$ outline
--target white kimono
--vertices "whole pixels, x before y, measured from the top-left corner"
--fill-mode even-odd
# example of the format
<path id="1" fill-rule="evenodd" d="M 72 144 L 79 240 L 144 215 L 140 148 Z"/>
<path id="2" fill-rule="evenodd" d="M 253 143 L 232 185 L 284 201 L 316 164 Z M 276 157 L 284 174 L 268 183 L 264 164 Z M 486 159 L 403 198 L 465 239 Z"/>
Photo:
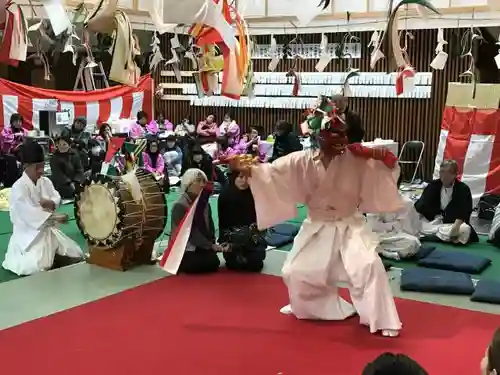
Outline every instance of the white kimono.
<path id="1" fill-rule="evenodd" d="M 387 258 L 398 260 L 409 257 L 417 253 L 421 245 L 418 237 L 421 226 L 419 216 L 414 207 L 414 203 L 410 198 L 402 197 L 404 203 L 404 207 L 395 213 L 371 214 L 367 214 L 367 221 L 373 231 L 378 237 L 379 240 L 378 251 Z"/>
<path id="2" fill-rule="evenodd" d="M 392 171 L 380 162 L 356 157 L 347 150 L 332 160 L 326 170 L 313 151 L 298 151 L 278 159 L 273 164 L 262 164 L 253 168 L 250 184 L 255 201 L 258 227 L 263 229 L 292 218 L 297 214 L 296 204 L 302 203 L 308 206 L 308 216 L 295 239 L 292 250 L 289 254 L 282 270 L 284 280 L 289 292 L 290 305 L 281 311 L 290 310 L 298 319 L 342 320 L 358 312 L 361 323 L 369 326 L 371 333 L 381 330 L 400 330 L 402 325 L 399 319 L 385 269 L 376 251 L 377 241 L 359 210 L 376 213 L 398 211 L 403 205 L 397 189 L 395 176 L 399 171 Z M 348 285 L 354 307 L 338 296 L 337 285 L 341 281 Z"/>
<path id="3" fill-rule="evenodd" d="M 59 194 L 54 188 L 52 182 L 47 177 L 41 177 L 35 185 L 24 172 L 21 177 L 12 187 L 9 205 L 11 221 L 13 225 L 13 232 L 10 239 L 7 252 L 2 267 L 18 275 L 28 275 L 51 269 L 56 254 L 77 258 L 83 258 L 83 253 L 79 245 L 60 231 L 51 218 L 51 213 L 44 210 L 39 203 L 42 198 L 51 200 L 58 206 L 61 199 Z"/>

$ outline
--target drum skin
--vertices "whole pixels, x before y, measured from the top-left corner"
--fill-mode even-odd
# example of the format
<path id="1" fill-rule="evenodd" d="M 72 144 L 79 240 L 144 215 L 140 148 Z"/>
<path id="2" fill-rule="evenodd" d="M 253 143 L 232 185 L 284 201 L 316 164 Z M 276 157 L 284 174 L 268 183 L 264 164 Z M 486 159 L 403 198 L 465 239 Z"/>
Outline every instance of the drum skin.
<path id="1" fill-rule="evenodd" d="M 152 175 L 147 172 L 140 170 L 135 173 L 138 177 L 144 203 L 134 201 L 126 184 L 120 179 L 113 179 L 107 176 L 99 175 L 79 186 L 76 193 L 74 208 L 76 222 L 81 232 L 91 247 L 112 248 L 119 246 L 126 240 L 131 240 L 135 241 L 139 239 L 153 243 L 163 232 L 167 219 L 167 208 L 166 199 L 161 187 Z"/>

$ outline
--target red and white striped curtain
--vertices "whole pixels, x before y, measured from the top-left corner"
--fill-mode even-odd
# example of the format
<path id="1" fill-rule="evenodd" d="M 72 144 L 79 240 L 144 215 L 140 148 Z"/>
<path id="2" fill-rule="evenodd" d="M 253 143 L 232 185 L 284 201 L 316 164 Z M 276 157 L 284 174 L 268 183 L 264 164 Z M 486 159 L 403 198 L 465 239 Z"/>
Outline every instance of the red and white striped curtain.
<path id="1" fill-rule="evenodd" d="M 71 123 L 75 117 L 86 117 L 88 125 L 91 125 L 115 121 L 121 119 L 135 118 L 138 111 L 145 111 L 149 116 L 153 117 L 153 80 L 149 74 L 141 78 L 137 87 L 132 87 L 123 85 L 92 91 L 65 91 L 44 89 L 23 85 L 0 79 L 0 95 L 3 104 L 0 108 L 0 130 L 5 126 L 9 126 L 11 114 L 19 113 L 24 117 L 26 129 L 39 128 L 39 111 L 69 111 Z"/>
<path id="2" fill-rule="evenodd" d="M 447 106 L 444 111 L 439 143 L 435 163 L 434 178 L 438 178 L 440 165 L 445 160 L 451 159 L 457 161 L 459 168 L 459 178 L 470 187 L 475 203 L 484 193 L 500 194 L 500 110 L 493 109 L 460 108 Z"/>

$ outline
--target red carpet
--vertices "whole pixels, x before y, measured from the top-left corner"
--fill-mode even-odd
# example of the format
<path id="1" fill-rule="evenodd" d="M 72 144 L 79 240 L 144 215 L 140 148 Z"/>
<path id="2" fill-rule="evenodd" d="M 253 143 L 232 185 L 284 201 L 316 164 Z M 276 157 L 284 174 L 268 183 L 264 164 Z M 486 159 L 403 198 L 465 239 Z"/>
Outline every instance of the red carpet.
<path id="1" fill-rule="evenodd" d="M 281 372 L 285 375 L 359 375 L 365 363 L 384 351 L 405 352 L 425 366 L 432 375 L 478 375 L 480 360 L 495 328 L 500 324 L 500 316 L 480 313 L 403 300 L 396 301 L 405 329 L 398 339 L 387 339 L 369 334 L 368 329 L 359 325 L 357 317 L 343 322 L 315 322 L 297 321 L 292 317 L 279 314 L 279 308 L 287 302 L 286 291 L 279 277 L 222 273 L 214 276 L 192 277 L 170 277 L 102 300 L 0 332 L 0 371 L 5 374 L 40 375 L 155 375 L 275 375 Z"/>

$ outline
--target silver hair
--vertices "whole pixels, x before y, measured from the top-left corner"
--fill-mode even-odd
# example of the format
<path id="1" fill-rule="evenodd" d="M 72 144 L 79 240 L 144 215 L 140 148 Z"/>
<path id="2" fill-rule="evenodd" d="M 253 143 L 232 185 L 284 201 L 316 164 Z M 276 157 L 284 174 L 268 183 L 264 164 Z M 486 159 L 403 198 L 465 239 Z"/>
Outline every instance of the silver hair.
<path id="1" fill-rule="evenodd" d="M 206 175 L 202 170 L 196 168 L 192 168 L 187 170 L 184 174 L 181 179 L 181 191 L 185 193 L 194 182 L 199 181 L 207 182 L 208 180 L 207 176 Z"/>
<path id="2" fill-rule="evenodd" d="M 443 161 L 440 167 L 443 168 L 449 168 L 454 174 L 458 174 L 459 170 L 459 168 L 458 163 L 454 160 L 450 160 L 452 159 Z"/>

